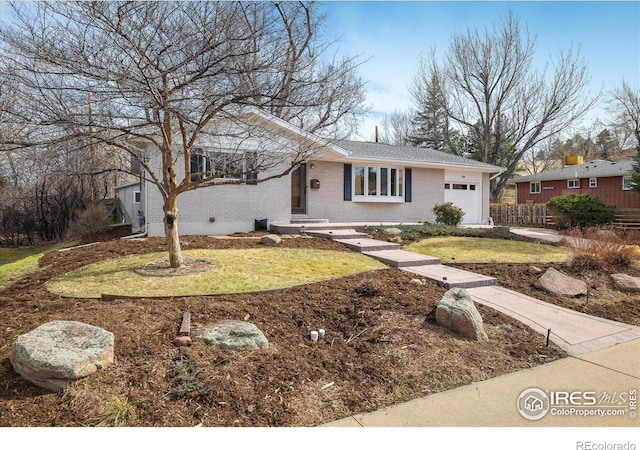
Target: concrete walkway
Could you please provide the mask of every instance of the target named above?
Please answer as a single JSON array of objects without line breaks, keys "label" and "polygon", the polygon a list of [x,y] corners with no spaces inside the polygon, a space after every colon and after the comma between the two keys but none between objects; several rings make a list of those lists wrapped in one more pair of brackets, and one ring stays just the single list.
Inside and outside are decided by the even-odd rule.
[{"label": "concrete walkway", "polygon": [[[325,229],[312,232],[317,236],[329,238],[341,243],[352,249],[377,259],[388,265],[434,281],[446,288],[458,287],[467,289],[473,300],[497,310],[516,319],[542,334],[571,355],[577,355],[605,348],[617,344],[640,338],[640,327],[629,325],[591,316],[569,309],[560,307],[508,289],[498,286],[495,278],[444,265],[436,258],[402,250],[399,244],[372,239],[366,234],[354,230],[336,229]],[[552,242],[559,242],[562,237],[552,230],[513,229],[518,234]]]},{"label": "concrete walkway", "polygon": [[[343,231],[325,229],[315,234],[335,239],[351,248],[380,260],[393,267],[436,281],[446,288],[462,287],[467,289],[474,301],[489,306],[522,322],[548,338],[572,356],[562,360],[433,395],[367,414],[358,415],[325,425],[338,427],[423,426],[634,426],[640,425],[636,411],[628,403],[625,415],[611,415],[612,405],[606,404],[600,408],[602,416],[585,416],[585,411],[568,413],[569,409],[551,408],[546,416],[540,420],[533,421],[518,413],[517,404],[519,395],[528,388],[537,386],[546,391],[595,391],[610,397],[624,392],[627,399],[640,388],[640,328],[630,325],[591,316],[544,302],[517,292],[498,286],[496,279],[440,264],[439,259],[400,250],[397,245],[374,240],[354,231],[350,234]],[[550,230],[517,229],[518,234],[558,243],[562,238]]]}]

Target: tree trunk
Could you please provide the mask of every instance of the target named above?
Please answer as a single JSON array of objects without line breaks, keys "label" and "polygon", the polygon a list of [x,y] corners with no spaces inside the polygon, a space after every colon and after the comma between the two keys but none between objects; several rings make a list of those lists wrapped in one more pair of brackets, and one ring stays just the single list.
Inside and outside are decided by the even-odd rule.
[{"label": "tree trunk", "polygon": [[181,247],[179,238],[177,214],[178,214],[177,201],[177,196],[171,196],[165,200],[163,210],[164,208],[164,227],[167,245],[168,246],[170,267],[175,268],[183,266],[184,262],[181,251]]}]

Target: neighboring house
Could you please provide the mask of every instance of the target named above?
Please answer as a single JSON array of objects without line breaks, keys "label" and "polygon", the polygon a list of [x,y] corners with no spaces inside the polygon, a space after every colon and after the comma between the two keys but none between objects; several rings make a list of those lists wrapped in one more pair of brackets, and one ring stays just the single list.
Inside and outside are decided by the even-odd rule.
[{"label": "neighboring house", "polygon": [[[298,145],[310,144],[317,148],[313,159],[300,164],[290,175],[254,184],[252,179],[264,179],[273,173],[247,173],[241,167],[249,167],[251,158],[256,158],[255,145],[247,145],[244,154],[234,146],[200,142],[194,150],[190,161],[192,172],[216,172],[211,168],[220,163],[238,165],[238,177],[246,178],[247,184],[218,185],[194,190],[181,194],[178,200],[179,214],[178,228],[181,235],[220,235],[253,230],[257,222],[266,220],[268,225],[276,223],[289,224],[292,219],[325,219],[331,222],[380,222],[411,223],[434,220],[433,205],[448,201],[462,208],[465,213],[463,224],[487,224],[489,219],[489,180],[504,169],[495,166],[425,148],[403,147],[384,144],[350,141],[329,141],[307,133],[269,114],[253,112],[247,120],[253,120],[263,139],[270,132],[272,142],[289,140]],[[134,198],[134,192],[139,192],[142,213],[147,219],[147,231],[150,236],[164,236],[162,199],[155,186],[142,184],[118,187],[121,198]],[[225,148],[235,148],[225,159]],[[272,169],[276,173],[287,167],[282,165]],[[133,208],[131,218],[135,225],[136,214]],[[177,166],[178,173],[184,168]]]},{"label": "neighboring house", "polygon": [[142,190],[144,185],[141,181],[137,181],[118,186],[115,188],[117,203],[119,210],[118,218],[120,223],[127,223],[132,225],[132,230],[141,229],[145,224],[143,199],[144,199]]},{"label": "neighboring house", "polygon": [[586,163],[573,165],[566,165],[561,168],[532,175],[515,178],[513,182],[517,185],[517,204],[542,204],[548,202],[552,197],[574,194],[585,194],[599,198],[608,205],[616,209],[631,208],[640,208],[640,198],[636,192],[632,190],[631,177],[633,161],[621,161],[617,162],[601,160],[594,160]]}]

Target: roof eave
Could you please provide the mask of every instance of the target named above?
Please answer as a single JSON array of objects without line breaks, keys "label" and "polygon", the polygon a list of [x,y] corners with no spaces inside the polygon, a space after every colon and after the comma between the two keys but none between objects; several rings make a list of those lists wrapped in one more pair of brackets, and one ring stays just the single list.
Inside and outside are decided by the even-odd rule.
[{"label": "roof eave", "polygon": [[453,168],[457,168],[479,172],[488,173],[502,173],[506,169],[495,166],[493,167],[490,166],[486,167],[447,162],[433,162],[423,161],[405,160],[390,158],[382,158],[358,156],[350,156],[343,158],[343,161],[354,162],[377,162],[398,165],[409,165],[413,167],[434,168],[442,169]]}]

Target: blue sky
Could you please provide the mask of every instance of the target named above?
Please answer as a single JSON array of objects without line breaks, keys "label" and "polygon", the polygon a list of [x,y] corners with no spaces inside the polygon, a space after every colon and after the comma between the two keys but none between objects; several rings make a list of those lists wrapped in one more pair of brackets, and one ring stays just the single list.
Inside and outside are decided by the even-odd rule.
[{"label": "blue sky", "polygon": [[[368,96],[367,103],[372,106],[372,112],[361,125],[360,135],[354,139],[373,140],[376,125],[380,125],[384,116],[394,110],[406,110],[413,105],[407,88],[416,72],[419,54],[428,54],[434,44],[439,51],[446,50],[451,35],[472,28],[490,27],[500,15],[512,10],[536,37],[536,66],[541,67],[550,60],[550,56],[574,46],[580,48],[581,55],[587,60],[592,81],[590,88],[592,93],[613,88],[625,80],[633,86],[640,87],[640,1],[634,1],[421,1],[328,1],[324,5],[328,14],[327,26],[323,33],[326,39],[340,38],[339,52],[351,55],[360,54],[365,62],[360,69],[360,74],[367,83]],[[606,120],[606,114],[601,108],[593,111],[586,124],[598,118]],[[0,17],[7,7],[0,0]]]},{"label": "blue sky", "polygon": [[[541,67],[560,51],[580,47],[580,53],[587,62],[592,81],[590,88],[592,93],[613,88],[625,80],[635,86],[640,86],[640,2],[578,1],[555,2],[549,1],[514,2],[456,1],[445,2],[431,1],[329,1],[325,5],[328,16],[325,38],[340,37],[340,52],[352,55],[360,54],[368,61],[361,66],[360,74],[367,83],[368,101],[374,112],[363,122],[358,139],[369,140],[373,138],[375,125],[379,125],[384,115],[394,110],[405,110],[411,106],[411,98],[407,89],[417,69],[419,54],[428,54],[434,44],[439,51],[446,50],[451,35],[472,28],[482,29],[491,25],[502,14],[513,11],[536,38],[536,66]],[[605,119],[605,113],[600,109],[593,112],[589,118],[589,122],[598,117]]]}]

